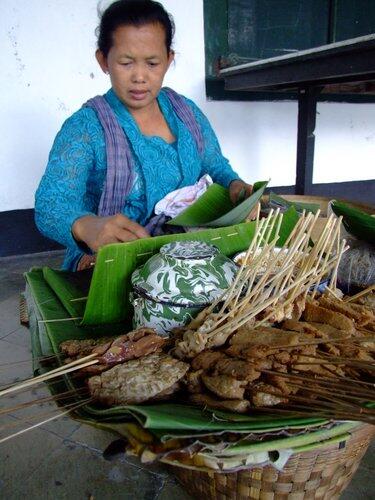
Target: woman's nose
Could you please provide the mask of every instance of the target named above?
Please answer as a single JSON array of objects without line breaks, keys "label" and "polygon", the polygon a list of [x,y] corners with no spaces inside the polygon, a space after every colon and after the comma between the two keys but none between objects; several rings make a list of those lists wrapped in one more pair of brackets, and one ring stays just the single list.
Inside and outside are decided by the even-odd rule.
[{"label": "woman's nose", "polygon": [[133,69],[132,76],[132,81],[135,83],[141,83],[145,82],[146,78],[146,72],[144,67],[140,65],[135,65]]}]

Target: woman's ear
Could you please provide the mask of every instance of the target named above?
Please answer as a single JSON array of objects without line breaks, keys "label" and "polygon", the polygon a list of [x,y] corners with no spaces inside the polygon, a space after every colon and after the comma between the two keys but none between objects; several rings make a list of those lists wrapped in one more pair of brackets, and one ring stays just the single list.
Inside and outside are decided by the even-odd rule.
[{"label": "woman's ear", "polygon": [[172,50],[170,50],[168,58],[168,68],[171,65],[174,60],[175,56],[175,52]]},{"label": "woman's ear", "polygon": [[105,74],[108,74],[109,72],[108,68],[107,59],[102,52],[98,49],[97,48],[95,55],[98,62],[102,70]]}]

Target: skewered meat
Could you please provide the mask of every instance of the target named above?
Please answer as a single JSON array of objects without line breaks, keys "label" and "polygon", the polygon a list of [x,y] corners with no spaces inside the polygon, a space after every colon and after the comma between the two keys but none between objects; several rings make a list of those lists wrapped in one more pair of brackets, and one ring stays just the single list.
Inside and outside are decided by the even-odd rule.
[{"label": "skewered meat", "polygon": [[375,291],[371,292],[366,295],[358,298],[353,302],[350,303],[352,304],[357,304],[365,306],[368,309],[375,315]]},{"label": "skewered meat", "polygon": [[83,357],[91,354],[94,348],[112,343],[114,337],[101,337],[103,338],[94,339],[72,340],[65,341],[60,344],[60,348],[61,352],[70,358]]},{"label": "skewered meat", "polygon": [[277,387],[281,392],[282,394],[288,396],[286,395],[294,394],[298,391],[298,387],[294,387],[289,384],[293,384],[291,380],[287,380],[285,377],[274,375],[269,375],[269,373],[266,377],[267,382],[273,386]]},{"label": "skewered meat", "polygon": [[155,330],[149,329],[140,329],[123,336],[115,340],[111,345],[107,351],[100,356],[100,363],[108,365],[113,365],[117,363],[121,363],[128,360],[142,357],[157,351],[166,343],[166,339],[156,334]]},{"label": "skewered meat", "polygon": [[213,375],[227,375],[239,380],[252,381],[258,379],[261,375],[259,371],[255,370],[253,364],[245,361],[235,359],[228,357],[224,359],[219,359],[215,365],[214,371]]},{"label": "skewered meat", "polygon": [[335,365],[329,363],[328,359],[326,363],[322,361],[319,364],[316,359],[305,355],[299,355],[295,356],[292,362],[292,367],[298,371],[309,372],[322,376],[327,377],[338,376],[344,376],[345,374],[339,366]]},{"label": "skewered meat", "polygon": [[188,391],[191,393],[200,393],[204,391],[204,387],[201,381],[201,376],[204,372],[203,368],[195,371],[189,371],[186,378]]},{"label": "skewered meat", "polygon": [[355,329],[353,320],[344,315],[344,314],[321,307],[309,301],[308,301],[304,310],[303,317],[306,321],[311,322],[325,323],[339,329],[348,331],[353,334]]},{"label": "skewered meat", "polygon": [[240,413],[246,413],[250,408],[250,402],[246,400],[228,400],[224,401],[213,398],[208,395],[204,394],[192,394],[189,399],[194,403],[212,408],[220,409],[225,410],[232,411]]},{"label": "skewered meat", "polygon": [[272,385],[261,382],[256,384],[251,387],[251,399],[254,406],[258,407],[262,407],[273,406],[278,404],[287,402],[287,399],[283,398],[281,390],[277,388]]},{"label": "skewered meat", "polygon": [[192,360],[191,365],[194,371],[200,369],[207,370],[215,365],[218,360],[227,357],[223,352],[206,350],[199,354]]},{"label": "skewered meat", "polygon": [[205,386],[212,392],[218,396],[224,399],[243,399],[244,392],[247,382],[243,380],[237,380],[232,377],[225,375],[214,376],[202,375],[201,378]]},{"label": "skewered meat", "polygon": [[322,296],[319,300],[319,304],[323,307],[343,314],[349,318],[354,320],[358,327],[364,326],[370,322],[375,321],[375,316],[369,310],[364,307],[357,304],[352,304],[343,302],[343,301]]},{"label": "skewered meat", "polygon": [[147,356],[121,364],[117,365],[98,376],[92,377],[88,380],[88,386],[91,395],[101,402],[107,405],[112,405],[131,404],[144,402],[154,398],[162,392],[172,388],[185,375],[189,368],[188,364],[171,357],[171,356],[159,353],[154,353]]},{"label": "skewered meat", "polygon": [[60,347],[63,353],[67,354],[71,357],[77,358],[92,354],[96,355],[100,363],[81,369],[78,375],[83,376],[99,374],[116,364],[125,362],[126,361],[148,355],[161,349],[168,340],[156,334],[155,330],[148,328],[141,328],[115,338],[88,339],[63,342]]},{"label": "skewered meat", "polygon": [[224,351],[230,356],[237,357],[243,359],[263,359],[268,356],[274,353],[277,348],[273,348],[267,345],[243,344],[236,344],[238,345],[233,345],[229,347]]},{"label": "skewered meat", "polygon": [[255,329],[253,328],[249,330],[248,329],[240,328],[233,336],[230,341],[230,345],[243,344],[254,344],[271,345],[276,347],[279,345],[285,346],[286,345],[295,345],[301,341],[300,336],[296,333],[275,328],[269,327],[260,327]]}]

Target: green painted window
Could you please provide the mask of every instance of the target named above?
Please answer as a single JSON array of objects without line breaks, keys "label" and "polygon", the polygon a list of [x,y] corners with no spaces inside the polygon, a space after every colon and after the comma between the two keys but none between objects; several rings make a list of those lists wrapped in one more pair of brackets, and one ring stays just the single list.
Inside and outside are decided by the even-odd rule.
[{"label": "green painted window", "polygon": [[[375,32],[375,0],[204,0],[204,14],[206,65],[206,88],[208,97],[214,99],[254,100],[287,99],[295,97],[293,93],[269,92],[225,92],[223,82],[218,76],[218,70],[221,68],[277,56],[368,34]],[[341,97],[330,94],[326,99],[333,100],[352,100]]]}]

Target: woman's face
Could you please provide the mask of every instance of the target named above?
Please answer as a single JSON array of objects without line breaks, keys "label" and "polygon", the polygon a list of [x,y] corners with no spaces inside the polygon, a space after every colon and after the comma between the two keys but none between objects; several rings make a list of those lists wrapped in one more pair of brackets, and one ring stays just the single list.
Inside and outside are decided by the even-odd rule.
[{"label": "woman's face", "polygon": [[160,90],[165,75],[174,57],[173,52],[167,53],[164,28],[158,22],[137,27],[129,25],[117,27],[113,35],[113,44],[106,58],[99,50],[96,54],[97,59],[103,71],[109,72],[113,89],[122,102],[132,111],[143,109],[152,105]]}]

